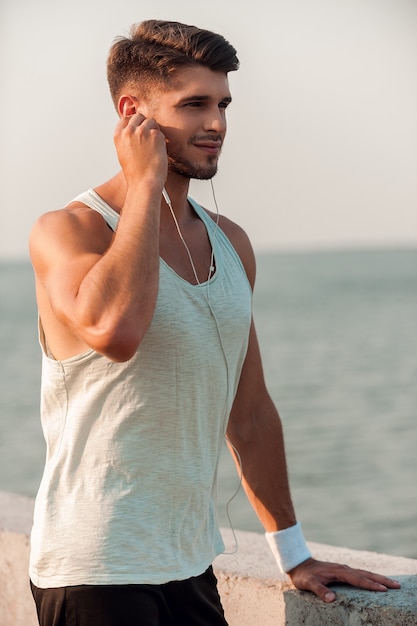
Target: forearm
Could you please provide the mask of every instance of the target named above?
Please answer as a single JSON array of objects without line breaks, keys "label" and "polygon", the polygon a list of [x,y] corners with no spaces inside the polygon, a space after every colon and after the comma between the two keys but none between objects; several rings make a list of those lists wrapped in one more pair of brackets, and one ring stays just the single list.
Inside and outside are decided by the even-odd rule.
[{"label": "forearm", "polygon": [[[284,529],[295,524],[296,519],[290,492],[286,462],[282,427],[280,418],[272,402],[268,396],[258,409],[256,415],[251,415],[244,420],[237,420],[238,427],[233,425],[233,418],[228,429],[228,438],[233,447],[229,445],[233,456],[238,467],[242,466],[242,483],[248,498],[266,531],[271,532]],[[234,411],[240,410],[235,406]]]},{"label": "forearm", "polygon": [[[60,294],[55,291],[58,307],[57,314],[68,326],[72,332],[98,351],[116,360],[125,360],[133,354],[146,331],[152,318],[158,289],[159,265],[159,243],[160,189],[135,189],[127,194],[117,229],[109,246],[102,255],[94,255],[84,260],[83,254],[69,266],[71,273],[67,280],[61,280],[62,290]],[[80,274],[74,269],[74,263],[80,263]],[[84,262],[91,263],[86,269]],[[77,274],[80,278],[77,285]]]},{"label": "forearm", "polygon": [[233,446],[229,445],[239,468],[241,463],[243,485],[249,500],[267,532],[266,537],[281,572],[288,572],[311,556],[302,533],[301,526],[297,522],[291,498],[285,457],[282,427],[278,412],[266,393],[266,402],[260,404],[260,409],[256,415],[244,420],[245,430],[229,429],[233,442]]},{"label": "forearm", "polygon": [[123,179],[126,186],[126,193],[117,230],[109,246],[81,278],[73,301],[76,324],[71,326],[71,318],[65,320],[73,332],[97,350],[116,360],[126,360],[134,354],[152,319],[158,290],[159,268],[159,238],[161,201],[163,186],[166,180],[168,163],[165,138],[155,120],[145,118],[132,104],[132,99],[127,98],[114,134],[115,145],[122,170],[118,180],[119,189]]}]

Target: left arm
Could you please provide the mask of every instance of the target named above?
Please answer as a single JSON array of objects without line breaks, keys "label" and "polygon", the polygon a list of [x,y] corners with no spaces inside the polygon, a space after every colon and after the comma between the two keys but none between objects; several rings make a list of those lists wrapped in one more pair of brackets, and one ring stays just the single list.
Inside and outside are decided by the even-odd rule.
[{"label": "left arm", "polygon": [[230,416],[227,433],[230,450],[238,466],[239,462],[233,447],[238,451],[242,464],[242,481],[247,497],[262,523],[266,531],[271,532],[288,528],[297,522],[291,498],[287,470],[282,425],[278,412],[269,395],[265,385],[259,349],[254,325],[252,321],[248,350],[242,371],[237,392]]},{"label": "left arm", "polygon": [[[242,483],[248,498],[266,531],[271,532],[287,529],[296,523],[296,517],[291,497],[286,462],[282,424],[277,410],[267,390],[264,378],[262,363],[255,327],[252,321],[247,353],[241,374],[239,385],[230,416],[227,433],[229,447],[238,466],[239,462],[234,447],[238,452],[242,466]],[[344,565],[322,562],[309,558],[287,572],[295,586],[299,589],[312,591],[326,602],[332,602],[336,596],[326,585],[339,582],[374,591],[385,591],[389,588],[399,588],[399,583],[383,576],[362,570],[354,569]],[[253,289],[255,280],[255,261],[252,249],[246,235],[234,225],[227,221],[222,226],[232,241],[241,258]]]},{"label": "left arm", "polygon": [[[239,465],[234,448],[238,451],[242,468],[242,483],[251,504],[267,532],[272,532],[289,528],[297,522],[291,498],[287,471],[282,427],[279,415],[265,387],[259,350],[253,323],[252,325],[249,346],[238,389],[230,417],[227,433],[232,454]],[[399,583],[388,578],[371,572],[351,568],[345,565],[323,562],[310,558],[287,572],[295,586],[299,589],[311,591],[328,603],[335,600],[336,594],[326,586],[334,582],[344,583],[372,591],[385,591],[389,588],[399,588]]]}]

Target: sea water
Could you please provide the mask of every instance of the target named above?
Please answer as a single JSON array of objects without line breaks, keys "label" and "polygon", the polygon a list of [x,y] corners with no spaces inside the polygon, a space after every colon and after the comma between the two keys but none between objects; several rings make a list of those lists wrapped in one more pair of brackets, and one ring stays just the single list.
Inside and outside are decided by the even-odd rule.
[{"label": "sea water", "polygon": [[[369,250],[258,254],[258,276],[254,299],[254,312],[269,391],[279,410],[284,426],[288,464],[294,504],[308,540],[417,558],[417,424],[417,250]],[[32,271],[28,262],[2,262],[0,266],[0,489],[34,496],[40,480],[45,452],[39,417],[40,352],[37,340],[37,324]],[[239,486],[239,477],[226,449],[221,460],[219,476],[219,518],[223,526],[230,525],[225,505]],[[227,508],[234,528],[263,532],[241,489]]]}]

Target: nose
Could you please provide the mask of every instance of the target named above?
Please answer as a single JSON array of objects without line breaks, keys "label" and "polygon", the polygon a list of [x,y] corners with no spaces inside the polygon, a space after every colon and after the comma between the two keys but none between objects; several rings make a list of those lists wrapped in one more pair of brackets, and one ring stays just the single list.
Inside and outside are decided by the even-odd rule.
[{"label": "nose", "polygon": [[207,116],[204,123],[204,132],[215,132],[219,134],[224,134],[227,126],[225,108],[216,107],[210,108],[209,114]]}]

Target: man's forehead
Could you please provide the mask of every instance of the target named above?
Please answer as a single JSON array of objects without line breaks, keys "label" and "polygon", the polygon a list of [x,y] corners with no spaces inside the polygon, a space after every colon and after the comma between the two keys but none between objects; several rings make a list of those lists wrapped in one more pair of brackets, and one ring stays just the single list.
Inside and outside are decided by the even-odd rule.
[{"label": "man's forehead", "polygon": [[178,69],[172,75],[166,90],[167,95],[182,97],[193,97],[191,96],[212,98],[227,99],[231,98],[227,74],[224,72],[215,72],[206,67],[197,65]]}]

